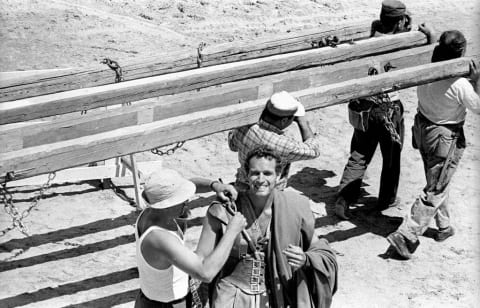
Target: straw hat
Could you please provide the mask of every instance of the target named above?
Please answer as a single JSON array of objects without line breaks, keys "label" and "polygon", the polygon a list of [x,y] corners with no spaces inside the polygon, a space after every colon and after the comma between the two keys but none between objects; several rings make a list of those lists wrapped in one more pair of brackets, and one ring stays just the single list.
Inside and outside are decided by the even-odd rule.
[{"label": "straw hat", "polygon": [[305,111],[304,106],[295,98],[292,95],[285,91],[281,91],[273,94],[267,102],[266,109],[271,113],[275,115],[283,117],[284,116],[305,116]]},{"label": "straw hat", "polygon": [[145,183],[144,190],[142,194],[146,202],[148,207],[159,209],[162,209],[174,206],[187,200],[195,194],[196,188],[195,184],[189,180],[186,179],[174,170],[164,168],[151,174]]}]

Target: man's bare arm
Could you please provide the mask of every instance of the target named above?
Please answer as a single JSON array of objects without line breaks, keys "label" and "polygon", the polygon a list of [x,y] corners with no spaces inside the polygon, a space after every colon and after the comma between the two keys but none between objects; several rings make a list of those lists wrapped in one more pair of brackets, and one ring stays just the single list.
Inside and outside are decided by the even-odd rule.
[{"label": "man's bare arm", "polygon": [[296,117],[295,116],[294,121],[298,124],[302,138],[303,141],[307,141],[306,140],[311,138],[314,137],[314,134],[309,124],[307,118],[306,120],[305,116],[300,116],[302,117]]}]

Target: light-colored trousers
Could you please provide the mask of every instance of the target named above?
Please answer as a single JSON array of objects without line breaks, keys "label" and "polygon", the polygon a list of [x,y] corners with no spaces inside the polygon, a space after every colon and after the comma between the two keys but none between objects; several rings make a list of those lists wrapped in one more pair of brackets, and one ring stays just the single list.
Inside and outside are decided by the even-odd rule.
[{"label": "light-colored trousers", "polygon": [[426,119],[421,115],[417,114],[413,128],[413,139],[414,147],[418,148],[421,154],[423,161],[427,183],[423,191],[416,199],[412,205],[411,209],[404,219],[398,230],[409,241],[413,243],[417,241],[419,236],[425,232],[431,220],[434,219],[438,228],[445,228],[450,226],[450,218],[448,206],[449,192],[449,184],[452,177],[455,172],[464,150],[464,139],[463,132],[460,125],[460,136],[456,144],[449,161],[443,181],[439,182],[440,175],[447,158],[451,146],[454,141],[452,129],[444,126],[435,125]]}]

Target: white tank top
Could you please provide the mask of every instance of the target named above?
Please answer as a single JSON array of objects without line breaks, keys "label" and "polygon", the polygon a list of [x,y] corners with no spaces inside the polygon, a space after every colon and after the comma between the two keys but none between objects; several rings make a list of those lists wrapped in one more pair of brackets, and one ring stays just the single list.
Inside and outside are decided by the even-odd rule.
[{"label": "white tank top", "polygon": [[145,231],[139,240],[137,224],[135,228],[136,248],[136,256],[139,273],[140,286],[142,291],[146,297],[152,300],[162,302],[169,302],[180,299],[187,295],[188,291],[188,274],[173,265],[165,269],[161,270],[155,268],[148,264],[141,252],[141,245],[145,237],[153,230],[157,229],[166,231],[176,236],[183,245],[184,241],[180,238],[176,232],[170,231],[157,226],[151,226]]}]

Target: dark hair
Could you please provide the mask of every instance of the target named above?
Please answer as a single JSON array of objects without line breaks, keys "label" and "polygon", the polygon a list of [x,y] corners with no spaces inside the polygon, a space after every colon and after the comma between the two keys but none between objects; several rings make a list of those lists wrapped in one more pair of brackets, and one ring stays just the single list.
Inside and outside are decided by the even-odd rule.
[{"label": "dark hair", "polygon": [[439,40],[439,44],[435,47],[433,52],[431,61],[436,62],[454,59],[462,56],[466,48],[466,40],[464,36],[460,31],[456,30],[450,30],[442,33]]},{"label": "dark hair", "polygon": [[282,170],[282,162],[280,156],[273,150],[265,146],[260,146],[255,148],[248,152],[244,165],[244,169],[248,175],[248,173],[250,169],[250,160],[253,158],[265,158],[269,160],[275,160],[276,163],[275,170],[277,174],[280,174]]},{"label": "dark hair", "polygon": [[279,116],[271,112],[265,107],[261,114],[260,118],[267,121],[268,122],[276,122],[281,120],[284,118],[293,118],[294,116],[295,115],[287,116]]},{"label": "dark hair", "polygon": [[405,15],[397,16],[387,16],[383,14],[380,14],[380,20],[382,24],[384,33],[387,33],[393,31],[398,22],[405,18]]}]

